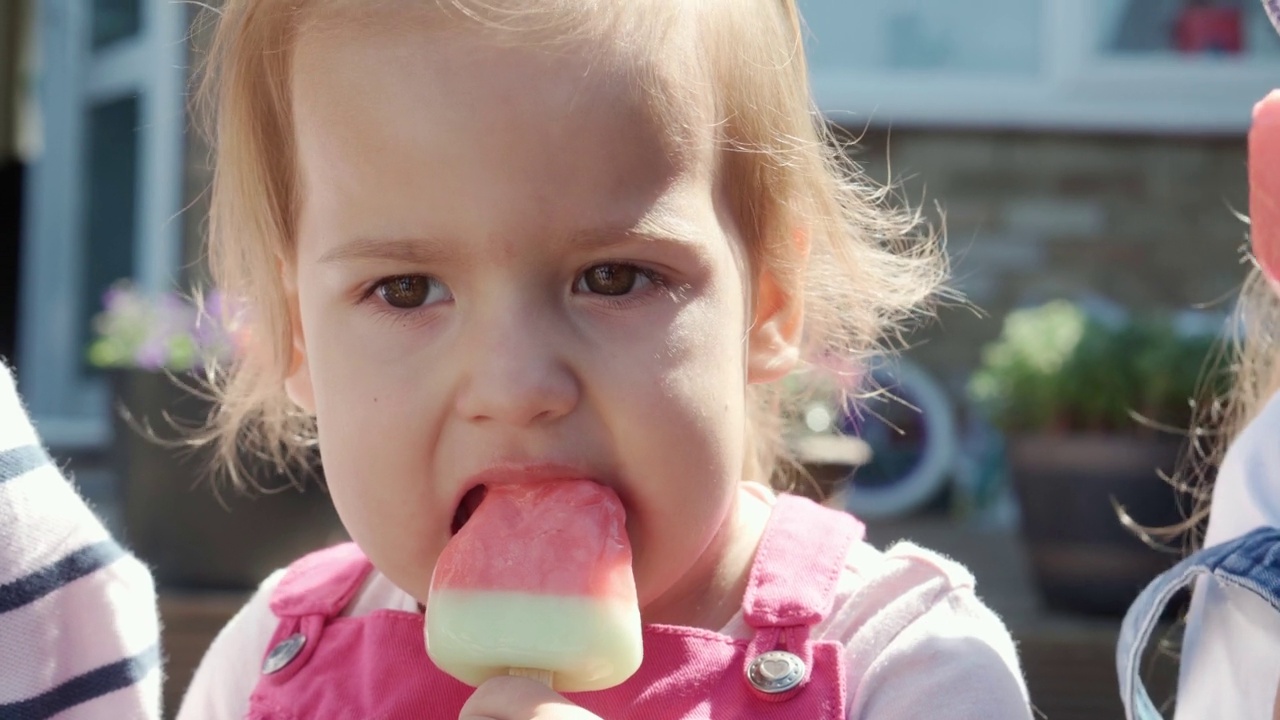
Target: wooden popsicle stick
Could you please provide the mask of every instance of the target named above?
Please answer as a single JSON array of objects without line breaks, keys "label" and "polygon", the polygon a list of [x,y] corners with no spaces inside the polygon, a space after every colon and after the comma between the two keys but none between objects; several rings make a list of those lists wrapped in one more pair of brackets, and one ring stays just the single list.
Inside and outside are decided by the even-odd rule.
[{"label": "wooden popsicle stick", "polygon": [[529,668],[508,668],[508,676],[522,677],[534,680],[549,688],[553,688],[553,671],[541,669]]}]

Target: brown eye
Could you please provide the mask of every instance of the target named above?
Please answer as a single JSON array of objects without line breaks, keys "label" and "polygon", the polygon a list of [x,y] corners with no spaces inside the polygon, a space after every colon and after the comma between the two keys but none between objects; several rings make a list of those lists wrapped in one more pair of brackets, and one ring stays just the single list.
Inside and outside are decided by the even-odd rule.
[{"label": "brown eye", "polygon": [[415,276],[402,276],[382,281],[378,286],[376,292],[390,306],[402,309],[410,309],[420,307],[432,299],[433,291],[444,287],[432,277],[417,275]]},{"label": "brown eye", "polygon": [[590,268],[584,273],[579,283],[579,291],[606,296],[621,296],[634,291],[639,283],[648,279],[642,270],[632,265],[614,263],[598,265]]}]

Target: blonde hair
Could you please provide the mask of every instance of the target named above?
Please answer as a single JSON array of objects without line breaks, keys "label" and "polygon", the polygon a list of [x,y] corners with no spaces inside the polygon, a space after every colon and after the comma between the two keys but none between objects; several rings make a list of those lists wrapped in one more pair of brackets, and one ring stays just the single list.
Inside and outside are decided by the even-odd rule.
[{"label": "blonde hair", "polygon": [[1231,444],[1280,388],[1280,301],[1276,289],[1255,264],[1244,283],[1233,314],[1229,332],[1218,355],[1212,359],[1203,382],[1206,387],[1213,385],[1224,372],[1230,381],[1228,390],[1220,397],[1212,397],[1210,392],[1199,403],[1191,431],[1188,456],[1174,479],[1174,488],[1192,498],[1192,508],[1186,522],[1161,531],[1166,536],[1190,532],[1186,545],[1193,549],[1200,545],[1203,525],[1211,510],[1210,498],[1213,478]]},{"label": "blonde hair", "polygon": [[1260,411],[1270,397],[1280,390],[1280,331],[1280,299],[1276,289],[1259,268],[1254,267],[1245,283],[1236,309],[1235,328],[1232,337],[1234,364],[1232,389],[1223,409],[1223,434],[1225,442],[1234,439]]},{"label": "blonde hair", "polygon": [[[649,30],[648,36],[629,45],[649,52],[679,33],[695,33],[696,41],[685,45],[714,94],[714,124],[719,140],[718,175],[753,267],[769,269],[786,288],[803,288],[805,335],[802,357],[825,367],[852,367],[883,350],[938,291],[947,269],[939,243],[921,227],[919,214],[889,206],[888,190],[870,181],[851,161],[811,102],[802,45],[802,26],[795,0],[489,0],[417,0],[414,8],[446,30],[467,27],[491,31],[495,37],[544,42],[576,36],[621,43],[609,30],[622,22]],[[314,441],[314,422],[289,402],[282,387],[293,362],[293,319],[289,315],[281,269],[293,260],[299,190],[291,133],[290,52],[296,37],[315,28],[317,6],[368,15],[368,0],[229,0],[210,18],[216,25],[199,92],[215,163],[209,220],[209,258],[215,284],[250,307],[251,348],[218,378],[220,405],[210,429],[230,468],[246,445],[283,463]],[[748,476],[777,480],[796,468],[783,443],[783,396],[779,388],[755,386],[748,438]],[[682,97],[653,97],[652,104],[662,112]],[[700,94],[697,88],[687,88],[676,96]]]}]

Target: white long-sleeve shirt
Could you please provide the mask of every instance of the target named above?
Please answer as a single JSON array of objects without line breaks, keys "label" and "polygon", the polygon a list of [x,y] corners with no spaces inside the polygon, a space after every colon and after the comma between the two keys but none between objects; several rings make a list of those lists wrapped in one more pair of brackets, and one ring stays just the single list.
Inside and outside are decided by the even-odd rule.
[{"label": "white long-sleeve shirt", "polygon": [[[1260,598],[1246,591],[1200,580],[1194,592],[1183,645],[1175,720],[1271,720],[1280,682],[1280,614]],[[1215,485],[1205,547],[1227,542],[1260,527],[1280,527],[1280,395],[1275,396],[1233,442],[1219,470]]]},{"label": "white long-sleeve shirt", "polygon": [[6,720],[159,719],[161,679],[158,618],[153,580],[147,568],[118,545],[46,454],[22,406],[10,370],[0,362],[0,717]]}]

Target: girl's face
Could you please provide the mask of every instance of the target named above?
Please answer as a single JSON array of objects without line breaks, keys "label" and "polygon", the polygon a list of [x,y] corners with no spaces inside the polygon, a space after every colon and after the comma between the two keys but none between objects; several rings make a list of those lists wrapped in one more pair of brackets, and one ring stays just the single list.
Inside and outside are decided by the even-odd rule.
[{"label": "girl's face", "polygon": [[584,476],[616,489],[626,505],[641,604],[648,621],[681,621],[699,605],[736,544],[753,541],[734,531],[737,488],[743,473],[746,384],[785,366],[786,344],[767,337],[769,317],[748,330],[748,265],[715,191],[710,130],[690,111],[683,143],[659,122],[632,74],[595,64],[593,55],[486,44],[482,36],[443,36],[403,25],[376,33],[344,28],[298,42],[293,93],[301,198],[296,262],[286,277],[300,330],[294,340],[299,362],[287,385],[293,399],[316,414],[327,482],[346,527],[380,570],[414,597],[425,601],[434,563],[451,536],[466,492],[477,483],[516,482],[549,474]]}]

